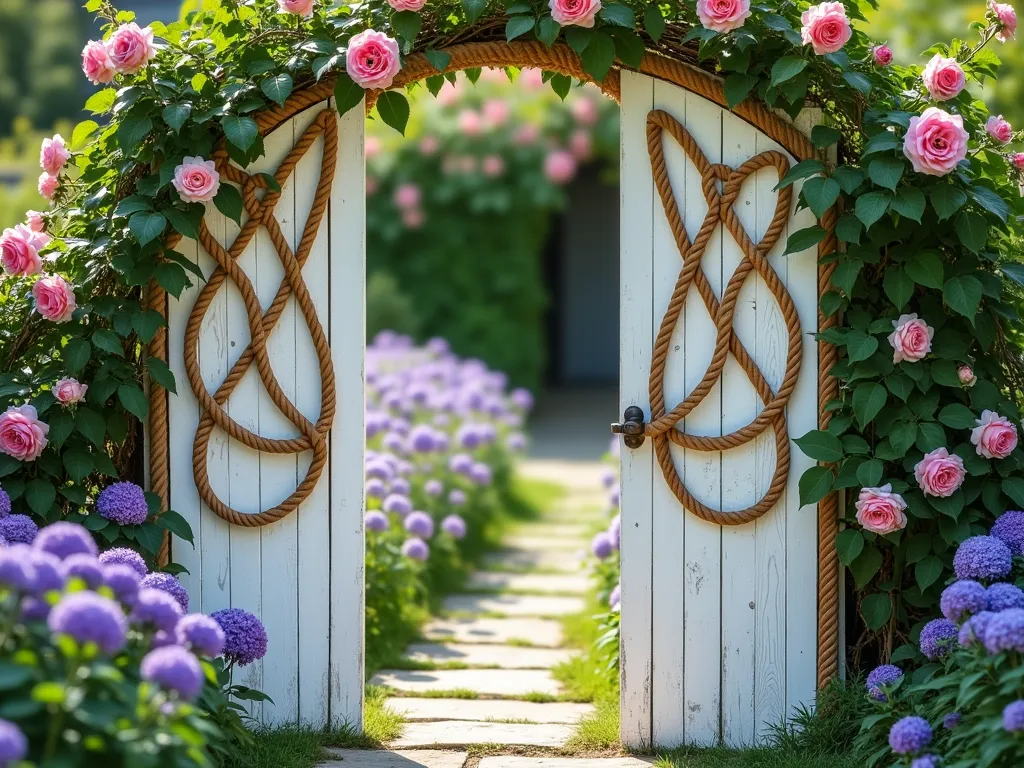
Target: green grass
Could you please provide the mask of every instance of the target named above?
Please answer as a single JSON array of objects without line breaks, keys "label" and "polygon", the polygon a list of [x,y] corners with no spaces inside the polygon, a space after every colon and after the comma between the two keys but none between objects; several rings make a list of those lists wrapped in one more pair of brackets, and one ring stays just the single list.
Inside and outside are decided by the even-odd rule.
[{"label": "green grass", "polygon": [[513,479],[510,497],[506,501],[506,509],[510,517],[521,520],[534,520],[540,517],[544,511],[549,509],[558,501],[565,497],[567,491],[562,485],[546,481],[524,477],[520,474],[516,474]]},{"label": "green grass", "polygon": [[480,698],[480,694],[472,689],[458,688],[453,689],[435,690],[412,692],[406,692],[394,690],[389,691],[390,694],[397,697],[416,698],[462,699],[476,699]]},{"label": "green grass", "polygon": [[534,643],[527,639],[511,637],[507,639],[505,644],[509,646],[518,647],[523,647],[525,648],[534,647]]},{"label": "green grass", "polygon": [[655,768],[852,768],[863,765],[863,761],[831,752],[814,753],[803,750],[794,751],[785,749],[768,747],[757,749],[738,750],[721,747],[708,749],[686,748],[665,752],[659,751],[654,764]]},{"label": "green grass", "polygon": [[577,725],[575,731],[566,745],[566,749],[573,751],[613,749],[619,747],[619,732],[620,726],[619,703],[617,698],[604,698],[595,704],[596,709],[593,713],[582,718]]}]

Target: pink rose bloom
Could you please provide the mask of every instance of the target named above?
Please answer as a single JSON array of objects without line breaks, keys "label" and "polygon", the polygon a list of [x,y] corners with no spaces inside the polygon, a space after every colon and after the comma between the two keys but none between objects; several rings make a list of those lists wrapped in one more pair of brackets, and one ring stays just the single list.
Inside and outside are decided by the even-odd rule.
[{"label": "pink rose bloom", "polygon": [[743,26],[745,20],[751,15],[750,6],[750,0],[698,0],[697,7],[697,13],[702,25],[706,28],[721,33],[726,33],[739,28]]},{"label": "pink rose bloom", "polygon": [[423,212],[419,209],[408,209],[403,211],[401,219],[403,224],[410,229],[418,229],[423,225],[425,218]]},{"label": "pink rose bloom", "polygon": [[973,387],[977,381],[977,377],[974,373],[971,367],[967,365],[963,365],[958,370],[958,376],[959,380],[964,387],[967,388]]},{"label": "pink rose bloom", "polygon": [[962,116],[952,115],[936,107],[929,107],[918,117],[911,118],[909,128],[904,141],[904,154],[912,163],[915,172],[936,176],[943,176],[949,173],[966,157],[967,151],[968,134],[963,127]]},{"label": "pink rose bloom", "polygon": [[18,407],[10,406],[0,417],[0,451],[9,455],[20,461],[35,461],[47,445],[48,425],[39,420],[36,408],[28,403]]},{"label": "pink rose bloom", "polygon": [[70,158],[72,154],[68,150],[64,140],[58,133],[51,138],[44,138],[42,142],[40,157],[40,164],[43,169],[49,173],[55,175],[61,170]]},{"label": "pink rose bloom", "polygon": [[485,122],[492,127],[496,127],[505,123],[509,117],[510,113],[510,109],[506,102],[500,99],[489,99],[483,106],[483,117]]},{"label": "pink rose bloom", "polygon": [[287,13],[307,17],[313,16],[314,0],[278,0],[278,5],[280,13]]},{"label": "pink rose bloom", "polygon": [[421,200],[421,190],[416,184],[410,183],[403,183],[396,188],[393,199],[396,206],[400,209],[413,209],[419,207]]},{"label": "pink rose bloom", "polygon": [[890,534],[904,528],[908,522],[904,511],[908,507],[901,495],[892,492],[891,483],[877,488],[862,488],[855,506],[857,511],[856,518],[864,529],[882,535]]},{"label": "pink rose bloom", "polygon": [[1015,168],[1019,170],[1024,170],[1024,153],[1015,153],[1012,157],[1011,161]]},{"label": "pink rose bloom", "polygon": [[419,144],[420,153],[425,156],[430,156],[437,152],[439,145],[439,140],[434,136],[430,135],[424,137]]},{"label": "pink rose bloom", "polygon": [[369,136],[365,138],[364,149],[364,154],[367,159],[374,157],[380,154],[382,148],[379,139],[374,136]]},{"label": "pink rose bloom", "polygon": [[347,56],[347,71],[352,80],[365,89],[385,89],[391,86],[394,78],[401,68],[399,49],[397,42],[385,34],[368,29],[350,38]]},{"label": "pink rose bloom", "polygon": [[426,0],[387,0],[388,4],[396,11],[419,11],[424,7]]},{"label": "pink rose bloom", "polygon": [[597,106],[594,100],[586,96],[582,96],[573,100],[570,106],[570,110],[575,121],[582,126],[592,126],[598,121],[599,113]]},{"label": "pink rose bloom", "polygon": [[88,386],[79,382],[75,378],[66,377],[58,380],[53,386],[52,391],[57,400],[65,405],[74,404],[80,402],[85,398]]},{"label": "pink rose bloom", "polygon": [[934,329],[929,326],[915,314],[900,315],[899,320],[893,321],[894,331],[887,339],[894,349],[893,363],[898,363],[902,361],[915,362],[924,358],[931,350],[931,343],[934,336]]},{"label": "pink rose bloom", "polygon": [[153,43],[154,35],[151,28],[140,28],[136,23],[132,22],[120,26],[106,43],[109,56],[117,71],[132,74],[137,72],[144,68],[150,60],[154,58],[157,52]]},{"label": "pink rose bloom", "polygon": [[989,0],[988,8],[991,15],[1001,26],[1001,30],[996,34],[996,39],[1004,43],[1009,39],[1014,38],[1017,25],[1017,17],[1014,9],[1010,4],[994,2],[996,0]]},{"label": "pink rose bloom", "polygon": [[971,435],[971,441],[976,447],[977,454],[988,459],[1003,459],[1010,455],[1017,446],[1017,428],[1011,421],[991,410],[984,410],[976,422],[978,426],[973,429]]},{"label": "pink rose bloom", "polygon": [[45,234],[35,232],[25,225],[19,224],[12,228],[5,229],[0,237],[0,259],[2,263],[4,272],[9,275],[20,275],[27,276],[40,272],[42,264],[38,251],[45,245],[48,239]]},{"label": "pink rose bloom", "polygon": [[442,86],[436,97],[437,102],[443,106],[451,106],[457,102],[461,88],[459,86],[460,81],[454,84],[446,80]]},{"label": "pink rose bloom", "polygon": [[47,201],[52,201],[55,196],[59,186],[59,177],[44,171],[39,178],[37,186],[38,191]]},{"label": "pink rose bloom", "polygon": [[526,146],[534,143],[539,137],[539,129],[534,123],[525,123],[516,130],[513,139],[514,143],[518,146]]},{"label": "pink rose bloom", "polygon": [[594,27],[595,17],[602,7],[600,0],[548,0],[552,18],[562,27],[572,25],[589,28]]},{"label": "pink rose bloom", "polygon": [[950,455],[947,448],[943,447],[926,454],[920,462],[914,468],[915,478],[924,494],[939,497],[949,497],[960,487],[964,480],[966,474],[963,461],[958,455]]},{"label": "pink rose bloom", "polygon": [[545,157],[544,168],[545,174],[549,181],[560,185],[568,182],[574,177],[577,167],[576,159],[569,151],[557,149],[552,151]]},{"label": "pink rose bloom", "polygon": [[485,157],[482,162],[482,171],[485,176],[494,178],[502,175],[505,169],[505,165],[504,160],[500,156],[492,154]]},{"label": "pink rose bloom", "polygon": [[40,212],[31,210],[26,213],[26,226],[34,232],[39,233],[45,233],[45,220],[43,214]]},{"label": "pink rose bloom", "polygon": [[839,2],[824,2],[816,6],[813,6],[803,13],[801,17],[802,27],[801,31],[803,44],[810,44],[817,55],[822,55],[839,51],[852,38],[852,30],[843,4]]},{"label": "pink rose bloom", "polygon": [[544,86],[543,77],[543,70],[533,67],[522,70],[518,82],[522,84],[527,90],[537,90]]},{"label": "pink rose bloom", "polygon": [[940,101],[945,101],[955,98],[966,86],[965,74],[959,63],[954,58],[947,58],[936,54],[926,66],[922,74],[922,78],[926,88],[933,99]]},{"label": "pink rose bloom", "polygon": [[89,41],[82,52],[82,68],[85,75],[94,85],[107,84],[113,81],[116,71],[116,67],[111,59],[106,45],[100,41]]},{"label": "pink rose bloom", "polygon": [[51,275],[40,279],[33,285],[32,292],[36,302],[36,309],[45,319],[58,323],[69,322],[72,318],[72,314],[76,308],[76,299],[71,286],[61,277],[57,275]]},{"label": "pink rose bloom", "polygon": [[893,57],[892,49],[885,45],[878,45],[872,51],[875,64],[881,67],[887,67],[892,63]]},{"label": "pink rose bloom", "polygon": [[570,150],[576,159],[580,161],[584,161],[590,157],[592,152],[592,143],[590,135],[586,130],[577,130],[571,135],[569,143]]},{"label": "pink rose bloom", "polygon": [[989,117],[985,127],[987,133],[995,140],[1003,144],[1009,143],[1013,137],[1013,131],[1011,125],[1004,119],[1002,115]]},{"label": "pink rose bloom", "polygon": [[217,195],[220,185],[220,176],[216,169],[215,162],[198,157],[184,157],[182,163],[175,168],[172,184],[184,200],[188,202],[209,202]]},{"label": "pink rose bloom", "polygon": [[458,116],[458,126],[463,135],[472,137],[481,134],[483,127],[483,122],[479,114],[475,110],[469,109],[463,109]]}]

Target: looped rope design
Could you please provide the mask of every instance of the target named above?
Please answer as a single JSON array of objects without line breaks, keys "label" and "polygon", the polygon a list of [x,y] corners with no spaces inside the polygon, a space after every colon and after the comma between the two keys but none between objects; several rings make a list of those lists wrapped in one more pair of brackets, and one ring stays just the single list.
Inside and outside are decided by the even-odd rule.
[{"label": "looped rope design", "polygon": [[[767,258],[781,236],[789,217],[793,189],[787,186],[779,191],[773,219],[761,240],[753,243],[734,210],[743,181],[763,168],[775,168],[781,180],[790,168],[788,159],[777,151],[765,151],[734,169],[722,164],[711,164],[685,126],[664,110],[652,110],[647,117],[647,141],[654,181],[683,264],[655,341],[649,384],[651,420],[645,427],[645,435],[652,437],[657,458],[667,483],[682,505],[700,518],[721,525],[737,525],[755,520],[774,506],[786,485],[791,460],[785,408],[797,383],[802,355],[799,318],[792,298]],[[682,482],[672,457],[669,443],[697,451],[723,451],[749,443],[770,428],[776,436],[776,468],[766,494],[755,504],[741,511],[716,510],[697,500]],[[777,300],[789,334],[785,373],[779,391],[775,393],[732,327],[740,289],[750,273],[756,270]],[[666,413],[664,378],[673,333],[682,313],[691,284],[695,286],[717,328],[714,353],[701,381],[683,401]],[[729,352],[736,358],[765,406],[748,425],[720,437],[687,435],[677,425],[703,401],[720,379]],[[677,141],[700,173],[702,190],[709,210],[692,243],[687,233],[673,191],[665,159],[663,137],[665,131]],[[721,222],[743,251],[743,259],[728,280],[720,303],[700,265],[706,246]]]},{"label": "looped rope design", "polygon": [[[192,389],[200,403],[202,413],[193,443],[193,467],[196,485],[204,502],[219,516],[232,524],[255,527],[278,521],[296,509],[312,492],[327,462],[327,438],[336,410],[335,379],[329,344],[301,273],[313,246],[331,195],[338,147],[337,121],[334,109],[325,109],[301,136],[272,177],[282,189],[300,161],[321,135],[323,139],[323,158],[314,200],[297,249],[293,252],[274,215],[282,193],[271,188],[265,177],[249,174],[233,165],[222,148],[213,155],[222,179],[239,185],[248,219],[227,251],[211,234],[204,219],[200,228],[200,242],[218,265],[200,292],[187,322],[185,337],[185,368]],[[273,454],[296,454],[312,450],[312,461],[301,484],[279,505],[255,514],[237,512],[222,501],[210,485],[207,464],[208,445],[214,426],[222,428],[230,437],[255,450]],[[311,333],[321,379],[321,409],[316,424],[310,422],[284,393],[274,373],[265,344],[292,295]],[[239,290],[246,310],[251,340],[212,396],[204,384],[198,358],[198,345],[203,319],[220,287],[230,278]],[[274,405],[300,431],[299,437],[282,439],[265,438],[242,426],[229,416],[224,407],[243,375],[254,364]],[[263,311],[253,284],[237,262],[261,227],[265,228],[284,268],[285,275],[267,311]],[[262,201],[256,194],[265,191]]]}]

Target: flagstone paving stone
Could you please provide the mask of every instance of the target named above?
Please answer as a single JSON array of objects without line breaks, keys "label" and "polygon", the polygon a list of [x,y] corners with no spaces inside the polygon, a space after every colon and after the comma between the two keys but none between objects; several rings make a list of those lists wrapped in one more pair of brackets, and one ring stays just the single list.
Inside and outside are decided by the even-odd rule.
[{"label": "flagstone paving stone", "polygon": [[559,747],[564,745],[573,733],[572,726],[561,724],[523,724],[461,721],[414,722],[406,724],[403,735],[393,743],[393,747],[464,746],[475,744],[497,744],[515,746]]},{"label": "flagstone paving stone", "polygon": [[434,641],[449,641],[463,643],[496,643],[507,644],[512,640],[526,640],[534,647],[560,647],[564,639],[561,623],[550,619],[524,618],[491,619],[487,618],[457,618],[455,619],[433,619],[425,625],[423,632],[426,639]]},{"label": "flagstone paving stone", "polygon": [[526,568],[549,570],[561,573],[577,573],[581,571],[586,550],[581,549],[576,551],[568,552],[553,550],[535,550],[515,548],[506,548],[486,555],[484,561],[489,567],[500,569],[507,568],[514,570]]},{"label": "flagstone paving stone", "polygon": [[585,594],[590,589],[590,579],[584,574],[548,574],[516,573],[496,571],[479,571],[473,573],[468,583],[468,588],[473,589],[511,590],[524,592]]},{"label": "flagstone paving stone", "polygon": [[473,700],[396,697],[386,700],[386,706],[402,715],[409,721],[444,720],[488,721],[529,721],[533,723],[549,723],[574,724],[582,717],[595,711],[592,704],[558,702],[542,703],[503,699],[485,699]]},{"label": "flagstone paving stone", "polygon": [[553,535],[545,535],[539,532],[528,535],[513,535],[505,538],[502,544],[511,548],[567,554],[585,550],[588,546],[588,540],[581,536],[563,537]]},{"label": "flagstone paving stone", "polygon": [[401,692],[422,693],[431,691],[470,690],[485,696],[520,696],[537,692],[556,696],[560,691],[560,686],[549,670],[467,669],[453,670],[383,670],[374,675],[370,682],[374,685],[387,686]]},{"label": "flagstone paving stone", "polygon": [[406,651],[406,657],[414,661],[434,663],[440,665],[447,663],[456,662],[473,667],[495,667],[507,669],[546,669],[569,660],[577,653],[570,649],[538,648],[496,644],[472,644],[416,643],[409,646]]},{"label": "flagstone paving stone", "polygon": [[417,750],[383,751],[376,750],[328,749],[333,761],[320,764],[319,768],[462,768],[467,758],[467,752],[461,751]]},{"label": "flagstone paving stone", "polygon": [[453,612],[489,613],[498,613],[513,617],[538,617],[567,615],[584,611],[585,604],[582,598],[575,597],[517,595],[471,595],[448,595],[443,602],[443,610]]},{"label": "flagstone paving stone", "polygon": [[653,764],[655,758],[651,757],[640,758],[636,757],[601,758],[530,757],[511,756],[496,756],[492,757],[483,757],[477,768],[647,768]]},{"label": "flagstone paving stone", "polygon": [[594,526],[585,523],[557,522],[545,522],[526,523],[515,527],[506,541],[521,537],[555,537],[561,539],[575,540],[586,542],[591,536]]}]

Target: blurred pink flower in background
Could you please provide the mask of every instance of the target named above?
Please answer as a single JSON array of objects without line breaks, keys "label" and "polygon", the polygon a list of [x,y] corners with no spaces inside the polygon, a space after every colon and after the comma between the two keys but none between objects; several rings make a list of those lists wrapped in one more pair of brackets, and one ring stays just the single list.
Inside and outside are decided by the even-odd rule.
[{"label": "blurred pink flower in background", "polygon": [[422,199],[421,189],[415,184],[407,182],[398,186],[395,190],[393,199],[396,206],[404,210],[418,208]]},{"label": "blurred pink flower in background", "polygon": [[482,162],[482,171],[486,177],[496,177],[502,175],[505,169],[505,164],[503,159],[498,155],[493,154],[485,157]]},{"label": "blurred pink flower in background", "polygon": [[497,83],[501,83],[506,81],[507,77],[503,69],[490,67],[482,70],[481,74],[481,78],[484,82]]},{"label": "blurred pink flower in background", "polygon": [[365,138],[364,153],[367,160],[378,155],[381,150],[381,144],[379,139],[373,136],[368,136]]},{"label": "blurred pink flower in background", "polygon": [[1017,20],[1015,9],[1010,4],[994,2],[996,0],[989,0],[988,9],[992,16],[1002,27],[1000,31],[996,36],[996,39],[1004,43],[1009,39],[1014,38],[1017,25]]},{"label": "blurred pink flower in background", "polygon": [[471,174],[476,172],[477,168],[477,161],[475,157],[468,155],[458,157],[457,169],[464,174]]},{"label": "blurred pink flower in background", "polygon": [[419,144],[420,153],[425,156],[431,156],[439,149],[439,142],[436,136],[428,135],[422,138]]},{"label": "blurred pink flower in background", "polygon": [[366,175],[365,180],[365,189],[367,196],[375,194],[378,189],[378,182],[376,177],[370,175]]},{"label": "blurred pink flower in background", "polygon": [[470,109],[463,109],[458,116],[458,126],[463,135],[468,136],[477,136],[483,131],[483,121],[480,115],[477,111]]},{"label": "blurred pink flower in background", "polygon": [[1024,170],[1024,153],[1015,153],[1012,157],[1012,162],[1015,168],[1019,170]]},{"label": "blurred pink flower in background", "polygon": [[539,127],[532,123],[526,123],[518,128],[513,138],[515,144],[519,146],[524,146],[532,144],[539,139],[540,131]]},{"label": "blurred pink flower in background", "polygon": [[572,101],[570,108],[572,114],[577,123],[586,126],[590,126],[595,125],[599,117],[597,106],[594,100],[587,96],[582,96]]},{"label": "blurred pink flower in background", "polygon": [[574,177],[577,167],[577,161],[570,152],[562,149],[555,149],[550,152],[545,159],[544,166],[545,175],[552,182],[558,184],[564,184],[568,182]]},{"label": "blurred pink flower in background", "polygon": [[442,106],[451,106],[455,104],[458,99],[460,91],[460,80],[454,84],[449,81],[445,81],[437,95],[436,99],[438,104]]},{"label": "blurred pink flower in background", "polygon": [[518,81],[529,90],[536,90],[544,86],[543,78],[543,74],[542,70],[534,68],[523,69],[520,75]]},{"label": "blurred pink flower in background", "polygon": [[409,209],[402,212],[402,222],[408,229],[418,229],[423,225],[425,218],[423,212],[418,209]]},{"label": "blurred pink flower in background", "polygon": [[510,108],[506,102],[500,99],[488,99],[483,106],[483,117],[487,124],[492,127],[497,127],[503,125],[508,119],[510,115]]},{"label": "blurred pink flower in background", "polygon": [[572,153],[577,160],[582,161],[589,159],[592,153],[592,143],[590,135],[586,130],[576,130],[570,138],[569,146]]}]

